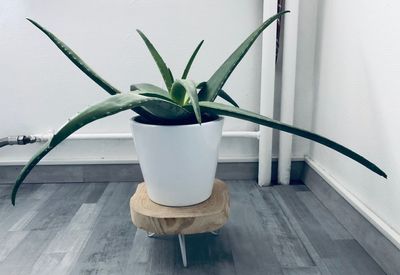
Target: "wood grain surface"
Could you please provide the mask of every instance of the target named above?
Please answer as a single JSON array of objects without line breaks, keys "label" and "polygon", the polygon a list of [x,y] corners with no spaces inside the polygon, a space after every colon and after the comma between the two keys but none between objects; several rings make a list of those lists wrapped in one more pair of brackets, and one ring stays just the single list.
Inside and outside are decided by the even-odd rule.
[{"label": "wood grain surface", "polygon": [[207,232],[216,230],[220,228],[227,222],[229,214],[229,192],[227,186],[223,181],[216,179],[214,183],[212,194],[209,199],[201,203],[195,205],[183,207],[170,207],[157,204],[150,200],[147,193],[145,183],[139,184],[135,193],[130,200],[130,205],[132,221],[137,227],[153,233],[164,235],[169,234],[191,234]]}]

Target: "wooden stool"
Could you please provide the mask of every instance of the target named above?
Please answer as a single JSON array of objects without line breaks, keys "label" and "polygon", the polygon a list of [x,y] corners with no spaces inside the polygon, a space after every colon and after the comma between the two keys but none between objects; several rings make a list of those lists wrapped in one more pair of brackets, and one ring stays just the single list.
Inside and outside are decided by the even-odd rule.
[{"label": "wooden stool", "polygon": [[203,202],[192,206],[178,207],[170,207],[157,204],[150,200],[148,196],[145,183],[139,184],[135,193],[130,200],[131,217],[134,224],[139,228],[147,231],[149,238],[155,234],[164,235],[178,234],[183,264],[186,267],[187,266],[186,251],[184,236],[186,234],[191,234],[209,232],[214,233],[226,223],[229,215],[229,193],[226,185],[222,180],[215,179],[212,194],[210,198]]}]

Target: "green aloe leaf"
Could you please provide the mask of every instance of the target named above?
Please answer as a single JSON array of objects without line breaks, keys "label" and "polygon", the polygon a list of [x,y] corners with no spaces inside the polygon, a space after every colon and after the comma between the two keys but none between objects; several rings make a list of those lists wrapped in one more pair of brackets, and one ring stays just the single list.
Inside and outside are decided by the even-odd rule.
[{"label": "green aloe leaf", "polygon": [[102,102],[88,108],[69,120],[65,125],[61,127],[53,137],[32,157],[22,170],[17,179],[13,188],[11,200],[14,206],[15,204],[16,195],[20,186],[37,163],[53,149],[70,135],[74,132],[86,125],[94,121],[120,112],[129,109],[137,107],[149,108],[150,110],[155,109],[164,109],[164,113],[171,113],[180,109],[182,109],[184,113],[190,113],[179,106],[164,100],[152,97],[146,97],[131,92],[122,94],[115,95]]},{"label": "green aloe leaf", "polygon": [[225,100],[233,105],[233,106],[238,107],[240,106],[224,91],[223,90],[219,90],[218,95],[219,96]]},{"label": "green aloe leaf", "polygon": [[[187,110],[178,105],[171,100],[166,100],[162,99],[164,100],[154,102],[150,105],[135,107],[133,110],[145,118],[150,122],[157,124],[173,124],[186,123],[193,116],[193,112],[191,110]],[[150,96],[154,98],[163,99],[157,95]]]},{"label": "green aloe leaf", "polygon": [[204,40],[202,40],[198,45],[193,53],[190,58],[185,68],[181,78],[184,79],[188,78],[187,77],[193,62],[197,54],[201,47],[204,42]]},{"label": "green aloe leaf", "polygon": [[283,11],[271,17],[267,20],[259,27],[240,45],[216,71],[207,82],[207,86],[200,91],[199,96],[199,101],[214,101],[219,92],[233,71],[248,51],[260,34],[271,24],[277,19],[281,16],[290,11]]},{"label": "green aloe leaf", "polygon": [[174,77],[171,70],[170,69],[169,67],[168,69],[168,73],[169,71],[170,78],[172,82],[174,81]]},{"label": "green aloe leaf", "polygon": [[38,23],[31,19],[27,18],[28,22],[29,21],[40,30],[53,41],[58,48],[83,72],[96,83],[111,95],[120,94],[121,92],[101,77],[88,66],[76,53],[63,42],[54,35],[54,34],[47,30]]},{"label": "green aloe leaf", "polygon": [[131,85],[131,91],[137,92],[139,94],[145,96],[155,97],[159,98],[173,102],[173,101],[168,92],[161,88],[157,86],[151,84],[145,83],[138,83],[140,84],[135,84]]},{"label": "green aloe leaf", "polygon": [[186,96],[186,91],[184,86],[180,83],[176,81],[175,81],[172,86],[171,91],[170,93],[171,97],[175,103],[181,105],[181,106],[184,105]]},{"label": "green aloe leaf", "polygon": [[[137,84],[131,85],[131,91],[137,92],[139,94],[145,96],[154,97],[166,100],[172,103],[171,105],[158,107],[154,107],[155,105],[151,107],[138,107],[134,108],[134,111],[148,120],[160,124],[168,124],[168,120],[177,120],[181,118],[185,120],[191,115],[188,111],[175,104],[170,95],[167,91],[155,85],[150,84],[146,83],[141,83]],[[171,106],[175,106],[173,110],[170,110]]]},{"label": "green aloe leaf", "polygon": [[[152,115],[156,117],[161,121],[168,121],[176,123],[174,124],[179,124],[180,121],[184,122],[184,121],[193,116],[193,112],[191,110],[187,110],[176,104],[170,101],[164,100],[160,100],[148,105],[141,107],[146,111]],[[154,98],[156,97],[151,97]]]},{"label": "green aloe leaf", "polygon": [[169,102],[174,103],[174,102],[169,96],[165,96],[164,94],[153,92],[149,92],[137,90],[138,91],[132,91],[135,92],[140,95],[145,96],[158,98],[169,101]]},{"label": "green aloe leaf", "polygon": [[172,86],[173,81],[173,77],[171,72],[164,61],[161,56],[157,51],[154,46],[144,34],[140,30],[136,30],[144,41],[146,45],[157,65],[163,78],[167,88],[169,92],[170,91]]},{"label": "green aloe leaf", "polygon": [[196,86],[194,82],[190,80],[180,79],[181,80],[176,80],[173,85],[173,87],[171,91],[171,96],[173,96],[175,92],[179,97],[178,100],[181,106],[185,103],[185,99],[187,95],[190,99],[190,103],[192,107],[196,117],[197,122],[201,125],[201,115]]},{"label": "green aloe leaf", "polygon": [[372,171],[387,179],[387,175],[380,168],[362,156],[338,143],[317,134],[298,128],[292,126],[249,111],[230,106],[223,104],[212,102],[200,102],[200,105],[203,112],[209,112],[213,114],[229,116],[245,120],[279,130],[300,136],[304,138],[309,139],[324,145],[354,160]]},{"label": "green aloe leaf", "polygon": [[[218,92],[218,96],[222,98],[233,105],[233,106],[238,107],[240,106],[225,92],[226,91],[220,90]],[[198,90],[199,89],[201,89],[206,88],[207,84],[207,82],[202,82],[197,85]]]},{"label": "green aloe leaf", "polygon": [[136,107],[132,109],[134,111],[140,116],[147,120],[148,121],[152,121],[156,124],[163,124],[164,120],[161,119],[151,113],[143,108],[144,107]]},{"label": "green aloe leaf", "polygon": [[131,85],[131,91],[138,90],[142,91],[143,92],[150,92],[163,94],[167,96],[169,96],[169,92],[155,85],[147,83],[138,83],[136,84]]}]

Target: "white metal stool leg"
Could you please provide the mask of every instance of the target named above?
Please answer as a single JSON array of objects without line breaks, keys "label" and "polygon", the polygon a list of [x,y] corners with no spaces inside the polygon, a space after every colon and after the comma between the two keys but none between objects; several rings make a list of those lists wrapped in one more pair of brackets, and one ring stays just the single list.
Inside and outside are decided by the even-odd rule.
[{"label": "white metal stool leg", "polygon": [[155,233],[146,231],[147,235],[147,237],[151,238],[155,236]]},{"label": "white metal stool leg", "polygon": [[220,233],[220,229],[214,231],[210,231],[211,234],[215,236],[218,236]]},{"label": "white metal stool leg", "polygon": [[186,251],[185,240],[185,236],[182,234],[178,234],[178,236],[180,247],[182,259],[183,265],[185,267],[187,267],[187,262]]}]

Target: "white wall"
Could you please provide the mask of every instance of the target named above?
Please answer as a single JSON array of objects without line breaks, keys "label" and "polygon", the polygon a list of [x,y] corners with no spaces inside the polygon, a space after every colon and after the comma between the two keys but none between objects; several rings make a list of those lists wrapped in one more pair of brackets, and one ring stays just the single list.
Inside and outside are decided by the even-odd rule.
[{"label": "white wall", "polygon": [[[186,1],[175,0],[165,1],[126,0],[114,1],[99,0],[81,1],[51,1],[5,0],[0,2],[0,77],[2,82],[0,108],[1,121],[0,137],[11,135],[44,133],[56,129],[77,112],[90,105],[105,99],[108,95],[82,73],[39,31],[26,21],[25,16],[35,19],[61,38],[101,75],[121,90],[128,90],[131,83],[150,82],[163,85],[157,69],[135,29],[143,30],[154,43],[176,75],[180,74],[194,48],[202,38],[205,42],[193,66],[191,77],[197,80],[206,80],[211,74],[251,31],[261,23],[263,0],[240,0],[233,2],[228,0]],[[66,142],[46,157],[41,163],[133,161],[136,157],[133,151],[133,142],[129,140],[80,141]],[[261,41],[257,41],[226,84],[225,88],[242,107],[255,111],[259,111],[260,67]],[[258,142],[252,139],[236,138],[225,138],[222,143],[220,158],[227,161],[253,161],[257,159]],[[132,115],[130,111],[94,123],[81,129],[78,133],[126,133],[130,132],[128,120]],[[24,163],[41,145],[36,145],[3,148],[0,152],[0,164]],[[224,131],[256,130],[257,126],[243,121],[227,119]],[[300,143],[294,146],[294,157],[302,157],[308,149]],[[301,125],[307,125],[307,116],[298,115]],[[274,145],[273,154],[277,155],[278,148]]]},{"label": "white wall", "polygon": [[[193,66],[191,77],[199,81],[206,80],[243,39],[262,22],[262,0],[237,0],[234,5],[229,0],[209,1],[182,1],[178,0],[162,1],[130,1],[126,0],[114,1],[99,0],[83,1],[50,1],[6,0],[0,2],[0,61],[1,94],[0,109],[1,121],[0,136],[41,133],[56,129],[70,117],[87,106],[104,99],[109,96],[82,73],[54,46],[50,40],[28,22],[25,17],[33,18],[55,33],[71,47],[101,75],[122,90],[128,90],[131,83],[148,82],[163,85],[156,66],[135,29],[139,28],[150,37],[176,75],[180,75],[190,55],[199,41],[206,40]],[[128,160],[136,159],[129,148],[134,145],[130,140],[113,141],[69,141],[46,158],[47,162],[68,162],[98,160]],[[261,44],[259,40],[252,48],[225,86],[226,90],[245,108],[258,111],[260,82],[260,60]],[[130,111],[94,123],[82,129],[79,133],[126,133],[130,131],[128,120],[132,115]],[[223,142],[222,154],[225,159],[254,159],[257,155],[257,141],[230,139]],[[0,160],[3,164],[25,161],[40,145],[32,145],[28,147],[11,147],[0,150]],[[224,130],[255,130],[258,126],[228,118]]]},{"label": "white wall", "polygon": [[315,144],[311,146],[311,158],[336,180],[332,181],[338,187],[348,191],[354,202],[358,203],[361,210],[370,211],[370,218],[382,223],[387,230],[393,230],[393,237],[399,238],[400,228],[400,139],[400,26],[398,12],[400,8],[400,2],[387,0],[378,1],[366,0],[349,1],[341,0],[320,0],[318,4],[318,13],[315,60],[314,105],[314,119],[312,129],[348,146],[374,162],[388,173],[388,181],[378,176],[354,162],[330,150]]}]

